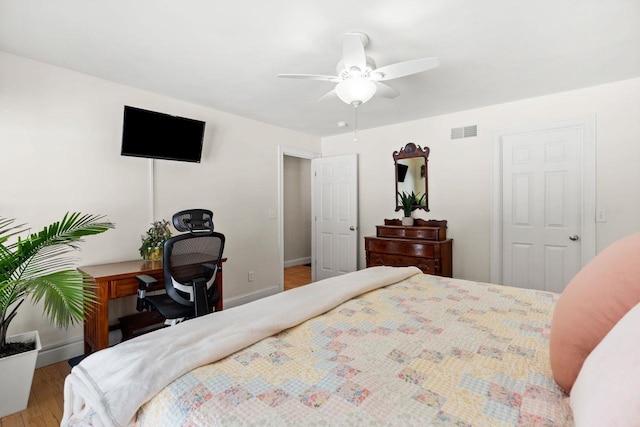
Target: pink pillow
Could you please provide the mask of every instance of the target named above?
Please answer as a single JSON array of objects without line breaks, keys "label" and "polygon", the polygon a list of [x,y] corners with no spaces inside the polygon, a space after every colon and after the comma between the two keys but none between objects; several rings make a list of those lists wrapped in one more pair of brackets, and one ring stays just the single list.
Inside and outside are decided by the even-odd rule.
[{"label": "pink pillow", "polygon": [[612,329],[595,348],[586,359],[571,391],[570,403],[576,426],[627,426],[640,425],[640,341],[637,334],[640,329],[640,303],[627,313]]},{"label": "pink pillow", "polygon": [[550,338],[550,360],[553,376],[560,387],[568,393],[571,389],[586,358],[602,339],[625,314],[640,301],[640,232],[612,244],[601,252],[580,271],[576,275],[567,286],[560,297],[554,310]]}]

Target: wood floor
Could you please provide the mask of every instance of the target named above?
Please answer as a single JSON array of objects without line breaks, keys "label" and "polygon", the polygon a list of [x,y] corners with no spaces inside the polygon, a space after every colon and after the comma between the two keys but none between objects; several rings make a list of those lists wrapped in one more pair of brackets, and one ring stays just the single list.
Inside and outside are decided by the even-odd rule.
[{"label": "wood floor", "polygon": [[[63,393],[64,379],[70,372],[70,368],[66,360],[58,363],[43,367],[35,370],[32,386],[27,409],[0,419],[0,427],[31,426],[58,427],[62,418],[63,410]],[[284,269],[284,291],[311,283],[311,267],[302,265]]]},{"label": "wood floor", "polygon": [[304,285],[311,283],[311,265],[300,265],[298,266],[290,267],[284,269],[284,291],[288,290]]}]

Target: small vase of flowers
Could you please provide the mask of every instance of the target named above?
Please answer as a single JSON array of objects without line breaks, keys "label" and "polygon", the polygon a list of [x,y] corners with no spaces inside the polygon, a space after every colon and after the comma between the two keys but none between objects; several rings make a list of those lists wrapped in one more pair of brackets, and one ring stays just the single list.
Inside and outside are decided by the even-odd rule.
[{"label": "small vase of flowers", "polygon": [[169,222],[165,220],[160,220],[152,222],[152,227],[147,230],[146,234],[141,236],[142,244],[139,250],[141,255],[145,260],[152,261],[158,261],[162,259],[164,242],[172,236],[169,226]]}]

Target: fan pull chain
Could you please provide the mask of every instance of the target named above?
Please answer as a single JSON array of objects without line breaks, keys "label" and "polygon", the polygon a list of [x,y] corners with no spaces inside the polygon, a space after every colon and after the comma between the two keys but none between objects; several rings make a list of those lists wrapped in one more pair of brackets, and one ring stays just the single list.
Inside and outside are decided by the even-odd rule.
[{"label": "fan pull chain", "polygon": [[353,141],[356,142],[358,142],[358,105],[360,104],[355,104],[354,102],[355,112],[355,126],[354,137]]}]

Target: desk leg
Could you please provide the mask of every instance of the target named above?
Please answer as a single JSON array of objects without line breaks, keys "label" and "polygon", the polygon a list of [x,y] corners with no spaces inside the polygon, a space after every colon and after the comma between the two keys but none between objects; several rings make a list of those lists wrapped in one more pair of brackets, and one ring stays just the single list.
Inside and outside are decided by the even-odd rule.
[{"label": "desk leg", "polygon": [[109,343],[108,294],[109,282],[98,282],[95,289],[96,295],[96,304],[92,308],[90,313],[85,312],[85,317],[84,344],[85,356],[93,351],[97,351],[108,347]]},{"label": "desk leg", "polygon": [[89,314],[85,309],[84,330],[84,354],[87,355],[91,353],[91,346],[89,340],[89,330],[92,326],[92,321],[90,318],[91,314]]}]

